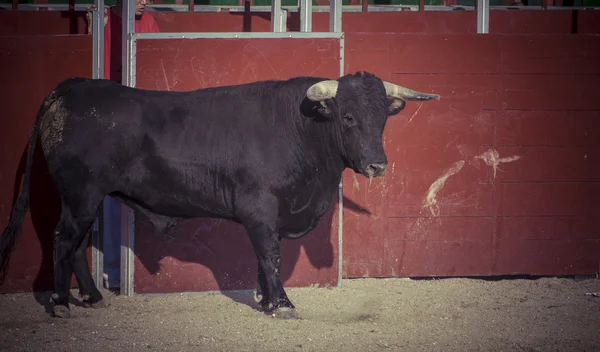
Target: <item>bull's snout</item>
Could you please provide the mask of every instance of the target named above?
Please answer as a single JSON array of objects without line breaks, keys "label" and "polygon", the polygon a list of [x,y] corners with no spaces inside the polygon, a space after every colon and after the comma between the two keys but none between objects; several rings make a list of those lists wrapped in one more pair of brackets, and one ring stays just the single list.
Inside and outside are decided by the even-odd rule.
[{"label": "bull's snout", "polygon": [[366,173],[368,177],[377,177],[384,176],[386,172],[387,168],[387,164],[379,163],[375,164],[372,164],[368,165],[366,169]]}]

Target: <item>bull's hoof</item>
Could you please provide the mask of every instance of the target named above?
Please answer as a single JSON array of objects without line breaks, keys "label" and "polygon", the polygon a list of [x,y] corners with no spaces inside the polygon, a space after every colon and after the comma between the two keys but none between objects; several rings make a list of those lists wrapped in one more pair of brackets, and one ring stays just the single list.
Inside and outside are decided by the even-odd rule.
[{"label": "bull's hoof", "polygon": [[84,300],[82,303],[83,307],[86,308],[94,308],[99,309],[106,308],[109,306],[108,305],[103,299],[97,302],[93,302],[89,300]]},{"label": "bull's hoof", "polygon": [[299,316],[294,308],[281,307],[274,310],[272,314],[273,317],[276,318],[284,320],[289,320],[300,319]]},{"label": "bull's hoof", "polygon": [[69,318],[70,316],[70,312],[69,308],[63,305],[54,305],[53,308],[53,313],[55,317],[62,318]]}]

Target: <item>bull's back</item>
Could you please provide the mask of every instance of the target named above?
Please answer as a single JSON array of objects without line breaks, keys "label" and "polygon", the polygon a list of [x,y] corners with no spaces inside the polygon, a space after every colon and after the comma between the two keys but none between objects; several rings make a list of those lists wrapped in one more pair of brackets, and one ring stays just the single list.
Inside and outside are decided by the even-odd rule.
[{"label": "bull's back", "polygon": [[108,177],[113,173],[122,172],[134,159],[139,154],[141,135],[141,115],[145,92],[132,89],[110,81],[77,78],[64,81],[49,94],[44,102],[46,109],[42,111],[40,129],[40,139],[50,170],[56,172],[82,173],[74,167],[79,164],[79,169],[102,170]]}]

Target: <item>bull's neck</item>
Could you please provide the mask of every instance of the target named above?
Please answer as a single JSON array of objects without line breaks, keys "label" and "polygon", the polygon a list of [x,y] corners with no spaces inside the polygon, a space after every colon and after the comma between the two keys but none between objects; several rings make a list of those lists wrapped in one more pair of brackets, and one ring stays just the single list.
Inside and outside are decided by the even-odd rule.
[{"label": "bull's neck", "polygon": [[307,172],[324,181],[337,180],[340,178],[345,167],[341,149],[341,137],[340,133],[332,122],[309,120],[302,124],[300,133],[305,150],[306,170],[303,172]]}]

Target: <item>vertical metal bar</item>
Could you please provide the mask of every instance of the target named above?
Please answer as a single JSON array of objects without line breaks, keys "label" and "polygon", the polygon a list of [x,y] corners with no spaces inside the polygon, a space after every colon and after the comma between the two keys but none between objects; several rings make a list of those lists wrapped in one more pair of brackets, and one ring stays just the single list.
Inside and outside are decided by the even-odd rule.
[{"label": "vertical metal bar", "polygon": [[12,10],[17,10],[18,8],[18,0],[13,0],[12,3]]},{"label": "vertical metal bar", "polygon": [[189,12],[194,12],[195,10],[194,11],[195,4],[195,0],[189,0]]},{"label": "vertical metal bar", "polygon": [[477,0],[477,33],[481,33],[485,34],[489,33],[489,0]]},{"label": "vertical metal bar", "polygon": [[[343,176],[340,178],[338,194],[339,203],[338,210],[338,282],[337,287],[341,287],[343,279]],[[345,74],[344,53],[345,49],[344,40],[343,34],[340,39],[340,69],[339,73],[340,77]]]},{"label": "vertical metal bar", "polygon": [[131,296],[134,294],[133,279],[133,273],[134,269],[133,262],[134,230],[135,222],[134,213],[132,209],[124,205],[121,205],[121,251],[120,274],[120,294],[126,296]]},{"label": "vertical metal bar", "polygon": [[96,11],[93,12],[92,17],[93,55],[93,78],[98,79],[104,78],[104,8],[105,10],[104,0],[95,0]]},{"label": "vertical metal bar", "polygon": [[123,21],[122,36],[122,80],[123,84],[131,87],[135,87],[135,82],[132,78],[132,73],[135,66],[135,60],[134,53],[132,50],[132,42],[133,44],[132,35],[135,30],[135,0],[123,0],[123,8],[122,15]]},{"label": "vertical metal bar", "polygon": [[342,0],[330,0],[330,21],[329,32],[342,32]]},{"label": "vertical metal bar", "polygon": [[281,17],[280,24],[280,32],[287,32],[287,19],[288,11],[285,9],[281,9],[280,16]]},{"label": "vertical metal bar", "polygon": [[271,32],[283,32],[282,27],[282,22],[283,16],[282,18],[281,0],[272,0],[271,11]]},{"label": "vertical metal bar", "polygon": [[96,286],[100,290],[103,286],[103,272],[104,264],[103,260],[104,258],[103,253],[104,241],[103,232],[104,234],[103,220],[103,216],[101,211],[101,215],[97,217],[93,225],[91,234],[92,238],[92,276]]},{"label": "vertical metal bar", "polygon": [[[92,15],[93,58],[93,67],[92,74],[94,79],[104,79],[104,0],[94,0],[96,8]],[[104,257],[103,244],[104,240],[103,236],[105,228],[101,225],[103,221],[103,216],[101,215],[95,219],[92,231],[92,276],[96,286],[99,290],[103,285],[103,276],[104,266],[103,261]]]},{"label": "vertical metal bar", "polygon": [[369,6],[368,0],[362,0],[362,12],[368,12],[368,4]]},{"label": "vertical metal bar", "polygon": [[74,11],[75,9],[75,0],[69,0],[69,11]]},{"label": "vertical metal bar", "polygon": [[[121,247],[120,294],[130,296],[134,294],[133,287],[133,256],[134,234],[134,214],[133,210],[122,204],[121,207]],[[135,87],[135,73],[136,61],[135,42],[131,36],[135,31],[135,0],[124,0],[122,16],[123,20],[122,41],[122,81],[124,85],[131,87]]]},{"label": "vertical metal bar", "polygon": [[300,0],[300,32],[312,32],[312,0]]},{"label": "vertical metal bar", "polygon": [[419,3],[419,11],[425,11],[425,5],[424,0],[420,0]]}]

